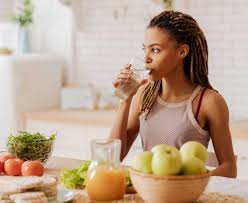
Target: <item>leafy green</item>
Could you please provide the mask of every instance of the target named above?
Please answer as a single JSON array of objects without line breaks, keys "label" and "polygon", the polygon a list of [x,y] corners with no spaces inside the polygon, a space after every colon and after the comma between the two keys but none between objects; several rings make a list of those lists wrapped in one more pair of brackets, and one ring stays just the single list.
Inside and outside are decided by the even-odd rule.
[{"label": "leafy green", "polygon": [[18,158],[25,160],[39,160],[43,162],[44,162],[50,157],[53,146],[54,141],[56,138],[56,134],[54,134],[47,138],[47,137],[39,133],[35,133],[33,134],[23,131],[19,131],[17,135],[10,135],[7,142],[8,152]]},{"label": "leafy green", "polygon": [[82,165],[79,167],[75,169],[71,170],[67,169],[63,169],[60,174],[60,178],[59,179],[62,184],[67,188],[70,189],[81,188],[85,187],[86,183],[86,179],[87,173],[90,163],[90,161],[84,161]]},{"label": "leafy green", "polygon": [[[60,174],[60,178],[59,179],[62,184],[68,189],[83,188],[86,186],[86,181],[87,173],[90,163],[90,161],[84,161],[84,163],[79,167],[75,169],[70,170],[68,169],[63,169]],[[132,186],[131,180],[129,174],[129,172],[127,168],[125,168],[126,186],[127,187]]]},{"label": "leafy green", "polygon": [[131,181],[129,172],[128,168],[125,167],[125,173],[126,183],[126,187],[132,186],[132,182]]}]

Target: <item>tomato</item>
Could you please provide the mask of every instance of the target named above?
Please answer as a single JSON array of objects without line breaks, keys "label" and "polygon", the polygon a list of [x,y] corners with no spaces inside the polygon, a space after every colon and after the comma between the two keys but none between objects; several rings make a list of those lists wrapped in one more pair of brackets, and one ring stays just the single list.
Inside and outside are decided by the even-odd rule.
[{"label": "tomato", "polygon": [[21,175],[21,171],[22,163],[19,159],[10,159],[6,161],[4,165],[4,169],[7,175],[17,176]]},{"label": "tomato", "polygon": [[0,163],[0,175],[4,170],[4,164],[1,160]]},{"label": "tomato", "polygon": [[42,176],[44,172],[44,167],[42,163],[43,162],[37,161],[25,161],[23,164],[21,169],[23,177],[24,176]]},{"label": "tomato", "polygon": [[20,163],[21,166],[24,162],[23,160],[17,158],[15,160],[19,163]]},{"label": "tomato", "polygon": [[[4,154],[6,155],[1,155],[0,157],[0,161],[4,163],[8,160],[10,159],[14,159],[15,157],[9,154]],[[5,172],[5,170],[3,167],[3,172]]]},{"label": "tomato", "polygon": [[9,159],[14,159],[15,157],[11,155],[7,154],[0,156],[0,161],[4,163],[6,162],[4,161],[7,161]]}]

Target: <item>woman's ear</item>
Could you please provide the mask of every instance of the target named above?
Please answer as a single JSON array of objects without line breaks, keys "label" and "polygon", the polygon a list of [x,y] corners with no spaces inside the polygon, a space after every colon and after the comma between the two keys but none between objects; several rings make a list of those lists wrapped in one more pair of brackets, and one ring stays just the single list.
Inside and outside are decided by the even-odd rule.
[{"label": "woman's ear", "polygon": [[179,51],[180,57],[184,58],[188,55],[189,51],[189,46],[186,44],[181,44],[179,48]]}]

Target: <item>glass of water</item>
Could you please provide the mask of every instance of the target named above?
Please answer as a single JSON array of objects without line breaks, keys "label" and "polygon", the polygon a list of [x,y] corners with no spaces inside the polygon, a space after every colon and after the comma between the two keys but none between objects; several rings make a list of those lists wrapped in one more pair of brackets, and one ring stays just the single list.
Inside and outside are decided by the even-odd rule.
[{"label": "glass of water", "polygon": [[140,82],[147,77],[149,73],[149,69],[146,67],[146,63],[141,58],[135,57],[131,60],[130,65],[131,63],[131,69],[133,72],[130,78],[117,86],[114,93],[117,96],[121,99],[123,100],[127,100],[139,87],[140,86]]}]

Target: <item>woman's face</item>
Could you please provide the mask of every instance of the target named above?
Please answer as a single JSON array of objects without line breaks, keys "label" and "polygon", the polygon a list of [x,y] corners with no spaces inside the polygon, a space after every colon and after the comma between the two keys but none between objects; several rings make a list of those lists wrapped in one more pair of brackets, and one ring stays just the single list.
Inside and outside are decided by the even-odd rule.
[{"label": "woman's face", "polygon": [[168,75],[174,73],[177,68],[181,68],[182,70],[183,62],[183,58],[181,54],[180,53],[180,48],[177,43],[175,39],[173,38],[165,31],[155,27],[156,28],[149,28],[145,31],[144,48],[145,54],[144,59],[147,63],[148,68],[151,69],[149,76],[150,81],[151,80],[160,80],[160,79],[168,77]]}]

